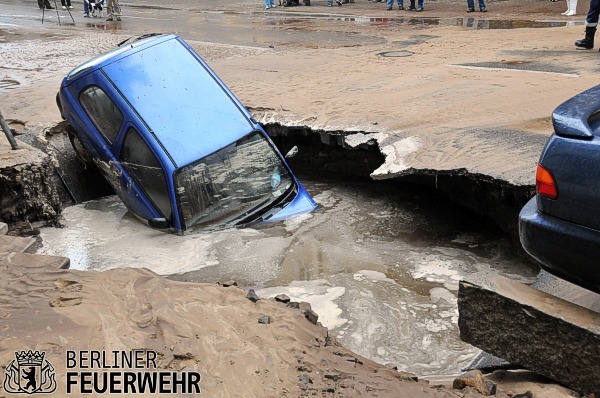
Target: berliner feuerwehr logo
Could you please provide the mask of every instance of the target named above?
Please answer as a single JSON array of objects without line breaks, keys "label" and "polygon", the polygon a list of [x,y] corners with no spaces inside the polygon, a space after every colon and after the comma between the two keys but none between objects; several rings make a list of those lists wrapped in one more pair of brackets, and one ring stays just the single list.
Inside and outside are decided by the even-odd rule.
[{"label": "berliner feuerwehr logo", "polygon": [[45,359],[45,352],[28,350],[15,352],[15,360],[10,361],[5,371],[4,388],[7,393],[23,393],[30,394],[51,393],[55,391],[57,386],[56,383],[54,369],[50,362]]}]

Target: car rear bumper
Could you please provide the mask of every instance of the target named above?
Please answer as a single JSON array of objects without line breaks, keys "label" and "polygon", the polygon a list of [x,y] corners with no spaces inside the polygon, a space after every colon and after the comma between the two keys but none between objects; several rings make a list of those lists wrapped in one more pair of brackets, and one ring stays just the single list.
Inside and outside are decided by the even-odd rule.
[{"label": "car rear bumper", "polygon": [[522,209],[519,216],[519,233],[521,243],[526,251],[541,263],[542,267],[553,274],[570,281],[585,288],[593,290],[600,293],[600,231],[574,224],[548,215],[538,211],[535,196]]}]

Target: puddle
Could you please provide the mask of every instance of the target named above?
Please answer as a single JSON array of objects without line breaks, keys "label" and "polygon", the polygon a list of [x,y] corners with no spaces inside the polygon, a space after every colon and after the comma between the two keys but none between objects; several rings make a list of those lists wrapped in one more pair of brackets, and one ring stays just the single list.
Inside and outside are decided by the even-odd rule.
[{"label": "puddle", "polygon": [[410,51],[402,50],[400,51],[389,51],[378,53],[379,56],[386,57],[407,57],[413,55],[414,53]]},{"label": "puddle", "polygon": [[390,363],[421,375],[458,372],[476,356],[478,350],[461,342],[458,335],[456,293],[460,276],[483,270],[491,270],[521,281],[532,282],[538,271],[521,263],[507,237],[475,216],[432,196],[430,191],[423,192],[370,181],[307,181],[301,178],[321,208],[312,214],[256,229],[234,229],[177,236],[151,230],[129,214],[117,197],[109,197],[64,209],[64,228],[43,228],[40,233],[44,243],[41,253],[70,256],[72,268],[101,270],[117,267],[145,267],[176,280],[210,282],[236,280],[240,285],[255,288],[262,297],[285,293],[295,300],[309,301],[319,316],[319,320],[345,345],[356,352],[381,363]]},{"label": "puddle", "polygon": [[332,20],[346,22],[360,23],[373,25],[376,27],[400,25],[448,26],[459,26],[485,30],[506,29],[539,28],[546,28],[583,25],[582,21],[578,22],[568,21],[546,21],[524,20],[507,20],[487,19],[471,17],[457,18],[443,18],[415,17],[408,16],[391,18],[381,17],[345,17],[329,18]]},{"label": "puddle", "polygon": [[98,21],[99,22],[89,22],[84,25],[89,28],[93,28],[106,31],[118,31],[123,30],[123,29],[120,23],[105,23],[104,21],[103,23],[104,18],[100,20],[103,22]]},{"label": "puddle", "polygon": [[556,64],[549,62],[542,62],[523,60],[503,60],[498,62],[482,62],[472,63],[456,64],[451,66],[458,67],[476,69],[503,69],[524,71],[565,75],[572,76],[579,76],[579,71],[571,67],[560,64]]}]

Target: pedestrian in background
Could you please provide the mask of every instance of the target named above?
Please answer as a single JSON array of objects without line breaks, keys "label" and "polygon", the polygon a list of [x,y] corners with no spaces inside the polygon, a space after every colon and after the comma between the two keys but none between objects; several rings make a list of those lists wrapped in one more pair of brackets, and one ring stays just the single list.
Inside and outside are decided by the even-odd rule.
[{"label": "pedestrian in background", "polygon": [[591,0],[585,23],[585,36],[583,39],[575,41],[575,46],[580,48],[587,49],[592,49],[594,46],[594,40],[596,32],[600,14],[600,0]]},{"label": "pedestrian in background", "polygon": [[[393,10],[394,0],[387,0],[387,6],[388,6],[387,10]],[[398,10],[402,10],[404,9],[403,4],[403,0],[397,0]]]},{"label": "pedestrian in background", "polygon": [[274,0],[264,0],[265,9],[275,8]]},{"label": "pedestrian in background", "polygon": [[65,10],[68,8],[69,9],[73,9],[72,5],[71,4],[71,0],[61,0],[62,9]]},{"label": "pedestrian in background", "polygon": [[38,0],[38,5],[40,9],[45,9],[43,8],[49,9],[53,9],[55,8],[51,6],[49,2],[49,0]]},{"label": "pedestrian in background", "polygon": [[406,9],[409,11],[417,11],[419,12],[424,11],[424,0],[418,0],[417,7],[415,7],[415,0],[410,0],[410,6]]},{"label": "pedestrian in background", "polygon": [[[487,12],[486,6],[485,5],[484,0],[478,0],[478,3],[480,12]],[[468,9],[467,12],[473,12],[475,11],[474,4],[474,0],[467,0]]]},{"label": "pedestrian in background", "polygon": [[107,11],[108,17],[105,21],[113,21],[115,17],[117,21],[121,21],[121,8],[119,2],[119,0],[108,0],[107,5]]},{"label": "pedestrian in background", "polygon": [[567,10],[564,12],[560,14],[562,15],[568,16],[572,16],[576,15],[576,11],[578,0],[566,0],[567,6]]}]

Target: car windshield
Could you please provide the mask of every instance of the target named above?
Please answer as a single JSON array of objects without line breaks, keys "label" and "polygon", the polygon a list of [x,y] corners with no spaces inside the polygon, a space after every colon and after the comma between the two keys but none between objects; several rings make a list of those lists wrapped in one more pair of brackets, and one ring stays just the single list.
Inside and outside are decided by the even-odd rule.
[{"label": "car windshield", "polygon": [[180,206],[185,228],[196,226],[237,224],[270,207],[295,184],[293,179],[280,158],[263,135],[259,132],[254,132],[249,135],[223,148],[216,152],[182,168],[175,174],[175,185],[177,198]]}]

